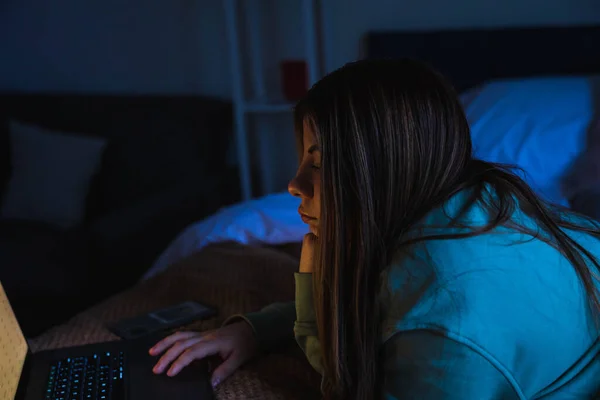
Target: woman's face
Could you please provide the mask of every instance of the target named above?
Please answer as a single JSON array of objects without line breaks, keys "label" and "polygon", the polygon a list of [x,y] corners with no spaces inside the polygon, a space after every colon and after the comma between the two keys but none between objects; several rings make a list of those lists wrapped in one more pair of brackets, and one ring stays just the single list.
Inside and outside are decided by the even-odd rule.
[{"label": "woman's face", "polygon": [[289,193],[298,198],[299,197],[302,201],[298,211],[304,222],[308,224],[311,232],[318,236],[318,232],[320,217],[320,181],[321,151],[317,143],[316,137],[309,123],[305,121],[303,128],[303,153],[301,162],[295,177],[290,182],[288,186]]}]

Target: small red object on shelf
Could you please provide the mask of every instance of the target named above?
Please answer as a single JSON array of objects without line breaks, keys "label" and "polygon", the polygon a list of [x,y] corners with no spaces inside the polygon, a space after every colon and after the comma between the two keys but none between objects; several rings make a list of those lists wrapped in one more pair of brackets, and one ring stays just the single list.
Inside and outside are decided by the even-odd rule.
[{"label": "small red object on shelf", "polygon": [[281,62],[281,75],[283,94],[288,101],[296,101],[302,98],[306,93],[308,89],[308,74],[306,61],[302,60],[286,60]]}]

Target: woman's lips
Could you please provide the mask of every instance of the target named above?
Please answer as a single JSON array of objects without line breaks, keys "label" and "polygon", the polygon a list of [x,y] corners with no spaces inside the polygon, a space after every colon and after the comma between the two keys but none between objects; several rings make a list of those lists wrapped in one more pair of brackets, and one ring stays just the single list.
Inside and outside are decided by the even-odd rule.
[{"label": "woman's lips", "polygon": [[310,217],[304,214],[300,213],[301,218],[304,223],[309,224],[314,224],[315,221],[316,223],[316,218]]}]

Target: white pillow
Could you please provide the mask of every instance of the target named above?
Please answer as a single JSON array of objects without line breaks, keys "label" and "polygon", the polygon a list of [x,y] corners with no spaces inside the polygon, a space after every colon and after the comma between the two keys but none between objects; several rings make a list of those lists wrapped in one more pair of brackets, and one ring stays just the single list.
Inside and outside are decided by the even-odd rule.
[{"label": "white pillow", "polygon": [[524,177],[534,190],[546,199],[555,203],[567,206],[567,200],[560,194],[561,179],[585,147],[587,131],[594,114],[594,108],[592,94],[592,79],[588,77],[556,77],[552,78],[535,78],[520,80],[509,80],[492,82],[479,89],[479,94],[464,106],[471,128],[475,156],[487,161],[514,164],[522,168],[527,173]]},{"label": "white pillow", "polygon": [[300,242],[305,234],[309,232],[307,225],[303,223],[298,213],[301,200],[286,193],[276,193],[223,208],[216,213],[205,219],[193,224],[180,233],[158,258],[153,265],[146,273],[143,279],[151,277],[164,270],[170,265],[195,253],[209,244],[230,241],[249,245],[266,244],[281,244],[293,242]]},{"label": "white pillow", "polygon": [[48,223],[61,228],[71,228],[81,223],[84,216],[87,193],[93,176],[99,168],[103,151],[107,142],[100,138],[64,134],[12,121],[10,125],[10,141],[12,172],[5,195],[1,212],[2,218],[31,220]]}]

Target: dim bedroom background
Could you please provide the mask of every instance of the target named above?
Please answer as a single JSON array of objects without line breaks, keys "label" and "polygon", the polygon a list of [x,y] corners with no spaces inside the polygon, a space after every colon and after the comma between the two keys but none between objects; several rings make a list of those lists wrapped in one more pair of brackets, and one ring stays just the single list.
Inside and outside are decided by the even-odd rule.
[{"label": "dim bedroom background", "polygon": [[[600,30],[596,27],[577,28],[520,29],[424,32],[370,32],[365,39],[365,58],[414,57],[428,62],[448,76],[459,93],[471,127],[474,150],[477,157],[489,161],[513,165],[521,169],[519,173],[541,197],[553,203],[568,207],[596,218],[600,218],[600,161],[595,164],[594,159],[600,160],[600,57],[595,53],[594,39]],[[307,229],[296,212],[300,202],[286,193],[277,193],[224,208],[210,217],[189,226],[165,249],[143,277],[148,278],[198,251],[209,244],[230,241],[251,245],[277,245],[301,241]]]},{"label": "dim bedroom background", "polygon": [[[477,156],[492,161],[515,164],[523,168],[525,178],[542,197],[559,204],[575,208],[587,202],[577,200],[594,193],[596,175],[589,170],[595,147],[597,103],[596,75],[600,74],[600,54],[595,47],[600,41],[600,26],[559,28],[431,31],[372,32],[365,36],[363,57],[373,58],[410,56],[427,61],[449,77],[461,95],[470,123]],[[214,305],[218,310],[218,317],[185,327],[203,330],[215,328],[230,314],[255,311],[273,302],[294,300],[293,272],[297,270],[299,258],[299,240],[308,231],[297,215],[298,200],[285,193],[276,193],[260,198],[223,208],[206,218],[197,218],[179,230],[175,240],[159,249],[153,265],[142,273],[144,279],[120,293],[31,339],[30,344],[33,351],[117,339],[106,328],[106,324],[188,300]],[[318,398],[320,379],[291,339],[280,351],[265,355],[240,369],[216,389],[218,399],[295,399]],[[567,181],[577,184],[565,187]]]}]

